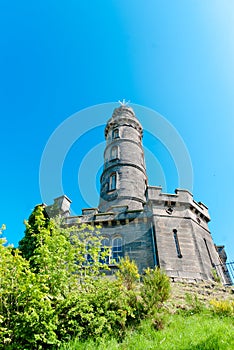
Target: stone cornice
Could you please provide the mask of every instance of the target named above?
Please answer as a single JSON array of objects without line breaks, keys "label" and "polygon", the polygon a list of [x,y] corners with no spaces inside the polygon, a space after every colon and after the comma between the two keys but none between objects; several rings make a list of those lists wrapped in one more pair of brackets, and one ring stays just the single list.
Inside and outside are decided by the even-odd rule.
[{"label": "stone cornice", "polygon": [[121,106],[121,107],[115,109],[113,113],[111,118],[108,121],[105,130],[105,137],[107,137],[107,135],[110,129],[121,126],[127,126],[135,128],[140,134],[142,138],[143,133],[143,129],[140,123],[136,117],[133,110],[130,108],[125,106]]},{"label": "stone cornice", "polygon": [[104,174],[112,168],[122,166],[130,166],[135,168],[141,171],[146,177],[147,179],[146,170],[141,167],[133,163],[125,162],[117,162],[113,164],[112,164],[103,170],[103,172],[100,178],[100,182],[102,182],[102,177],[103,179]]}]

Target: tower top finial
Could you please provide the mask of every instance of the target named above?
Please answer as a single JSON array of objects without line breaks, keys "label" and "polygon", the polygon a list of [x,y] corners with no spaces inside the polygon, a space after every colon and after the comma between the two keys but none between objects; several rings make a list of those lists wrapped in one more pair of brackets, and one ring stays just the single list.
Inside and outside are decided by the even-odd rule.
[{"label": "tower top finial", "polygon": [[123,101],[119,101],[121,100],[117,101],[119,102],[121,106],[127,106],[130,102],[130,100],[126,101],[124,98]]}]

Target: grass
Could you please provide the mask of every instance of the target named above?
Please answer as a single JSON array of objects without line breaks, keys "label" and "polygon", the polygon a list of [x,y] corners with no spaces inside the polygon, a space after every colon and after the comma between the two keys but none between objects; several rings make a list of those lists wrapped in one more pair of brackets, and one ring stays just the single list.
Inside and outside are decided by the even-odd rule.
[{"label": "grass", "polygon": [[[150,349],[161,350],[234,350],[234,320],[233,313],[227,313],[225,308],[226,302],[225,300],[229,300],[228,304],[233,303],[233,295],[231,290],[223,290],[223,287],[217,284],[209,285],[206,284],[194,285],[179,283],[173,285],[172,294],[165,306],[166,311],[165,316],[166,321],[164,329],[160,330],[156,330],[152,325],[152,320],[144,320],[137,328],[128,330],[126,335],[122,342],[112,338],[111,339],[105,338],[95,340],[90,339],[83,343],[77,339],[66,344],[59,349],[64,350],[146,350]],[[216,309],[211,306],[211,300],[219,300]]]},{"label": "grass", "polygon": [[60,349],[65,350],[110,350],[143,350],[147,349],[168,350],[234,350],[234,317],[220,317],[206,310],[196,314],[180,314],[168,315],[167,324],[163,330],[158,331],[153,328],[150,320],[143,321],[137,329],[133,330],[129,330],[122,343],[118,343],[117,339],[98,339],[97,341],[89,340],[85,342],[80,342],[76,340],[65,345]]}]

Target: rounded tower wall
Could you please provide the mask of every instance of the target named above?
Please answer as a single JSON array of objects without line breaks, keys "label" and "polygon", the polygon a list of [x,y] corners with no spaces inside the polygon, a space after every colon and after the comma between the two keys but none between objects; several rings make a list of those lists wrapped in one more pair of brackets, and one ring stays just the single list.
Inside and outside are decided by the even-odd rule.
[{"label": "rounded tower wall", "polygon": [[144,159],[144,155],[141,142],[142,138],[142,127],[131,108],[122,106],[114,110],[112,117],[107,123],[105,130],[106,146],[104,153],[104,169],[100,179],[101,184],[99,210],[103,212],[108,210],[114,206],[128,206],[129,210],[142,209],[146,200],[145,195],[147,183],[147,179]]},{"label": "rounded tower wall", "polygon": [[125,162],[135,164],[142,167],[142,171],[145,172],[145,168],[144,157],[143,149],[139,145],[132,141],[127,139],[125,140],[117,141],[108,145],[106,148],[104,154],[104,168],[109,165],[109,162],[112,161],[112,162],[117,161]]},{"label": "rounded tower wall", "polygon": [[[121,197],[138,198],[140,202],[145,202],[146,181],[146,177],[138,167],[130,164],[128,165],[116,164],[102,174],[101,185],[101,199],[105,198],[106,200],[110,198],[110,201],[114,197],[120,199]],[[109,181],[112,174],[116,174],[116,184],[115,189],[111,189]],[[115,196],[112,195],[115,193]]]},{"label": "rounded tower wall", "polygon": [[[141,145],[142,137],[142,129],[140,125],[134,121],[134,123],[131,123],[131,120],[127,123],[123,121],[123,123],[121,123],[121,119],[118,123],[116,122],[110,127],[106,128],[105,136],[106,140],[106,144],[107,146],[113,142],[114,141],[120,139],[128,139],[134,141],[140,145]],[[118,131],[118,133],[114,133]]]},{"label": "rounded tower wall", "polygon": [[127,127],[123,127],[122,130],[122,137],[136,142],[140,145],[141,145],[142,137],[140,133],[135,129],[128,126]]}]

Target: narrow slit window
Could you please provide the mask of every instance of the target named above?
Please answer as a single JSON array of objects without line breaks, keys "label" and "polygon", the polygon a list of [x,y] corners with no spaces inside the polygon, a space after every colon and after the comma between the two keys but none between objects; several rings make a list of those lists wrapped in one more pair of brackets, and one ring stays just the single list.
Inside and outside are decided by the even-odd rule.
[{"label": "narrow slit window", "polygon": [[114,129],[112,134],[112,138],[114,139],[119,137],[119,129]]},{"label": "narrow slit window", "polygon": [[115,190],[116,188],[116,182],[117,178],[116,173],[114,173],[110,175],[109,186],[109,191]]},{"label": "narrow slit window", "polygon": [[175,228],[173,231],[175,244],[178,258],[182,258],[182,255],[179,242],[178,238],[177,231]]}]

